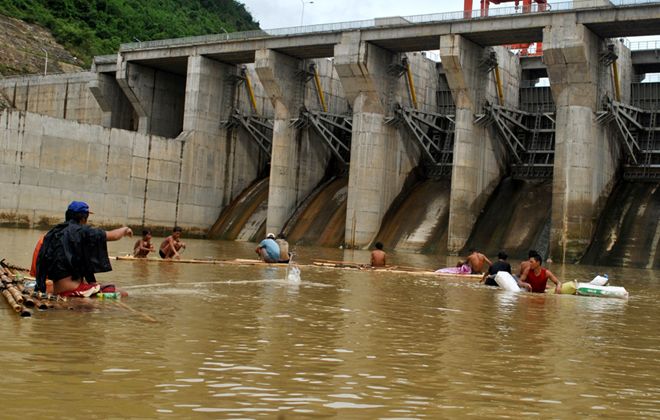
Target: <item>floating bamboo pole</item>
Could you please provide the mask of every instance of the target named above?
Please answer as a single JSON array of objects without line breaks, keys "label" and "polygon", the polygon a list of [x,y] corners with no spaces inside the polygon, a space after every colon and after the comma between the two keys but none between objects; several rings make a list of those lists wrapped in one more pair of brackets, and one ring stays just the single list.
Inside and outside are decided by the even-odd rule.
[{"label": "floating bamboo pole", "polygon": [[148,321],[153,323],[157,323],[158,322],[156,319],[149,315],[144,312],[137,310],[126,304],[122,302],[118,301],[114,301],[117,305],[127,310],[140,316],[144,319]]}]

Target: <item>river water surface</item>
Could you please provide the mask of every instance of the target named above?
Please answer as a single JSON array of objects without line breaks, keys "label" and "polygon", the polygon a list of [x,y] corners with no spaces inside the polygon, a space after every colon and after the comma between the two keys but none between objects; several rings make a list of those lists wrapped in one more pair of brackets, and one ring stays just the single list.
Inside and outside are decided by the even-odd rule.
[{"label": "river water surface", "polygon": [[[121,305],[111,301],[92,301],[84,311],[49,310],[21,319],[0,302],[1,405],[2,418],[45,417],[92,418],[296,418],[320,417],[377,419],[497,417],[587,418],[660,417],[659,271],[607,268],[612,283],[629,289],[628,301],[570,296],[515,295],[458,278],[438,278],[378,272],[341,271],[302,266],[300,285],[287,282],[285,268],[177,264],[113,261],[114,272],[99,275],[100,282],[113,282],[130,292]],[[40,231],[2,228],[1,258],[26,267]],[[216,241],[188,240],[187,258],[253,258],[254,244]],[[319,258],[368,262],[368,253],[316,248],[297,248],[301,264]],[[435,268],[455,260],[427,256],[398,254],[389,256],[393,264]],[[562,280],[590,280],[600,269],[589,266],[552,266]],[[133,239],[109,243],[112,256],[131,250]]]}]

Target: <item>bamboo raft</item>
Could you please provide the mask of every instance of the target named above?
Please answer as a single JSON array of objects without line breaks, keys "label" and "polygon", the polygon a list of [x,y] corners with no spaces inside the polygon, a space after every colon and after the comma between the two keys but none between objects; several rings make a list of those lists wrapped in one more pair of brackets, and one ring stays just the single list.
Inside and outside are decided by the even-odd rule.
[{"label": "bamboo raft", "polygon": [[[436,273],[434,270],[414,267],[395,265],[374,268],[369,264],[361,264],[353,262],[318,259],[309,264],[296,263],[297,267],[301,267],[342,270],[391,273],[445,278],[464,279],[472,281],[479,281],[482,277],[481,275],[463,274]],[[230,265],[239,266],[256,266],[287,267],[288,263],[266,263],[260,260],[254,259],[233,259],[229,260],[213,259],[173,259],[151,258],[138,258],[128,255],[124,256],[110,257],[112,260],[123,261],[194,264]]]},{"label": "bamboo raft", "polygon": [[14,311],[22,317],[31,317],[33,308],[44,310],[57,308],[58,309],[72,309],[67,299],[50,294],[35,292],[33,289],[25,287],[24,274],[28,271],[16,266],[5,263],[3,259],[0,263],[0,291],[8,304]]},{"label": "bamboo raft", "polygon": [[[93,310],[99,306],[93,301],[87,298],[74,298],[70,299],[52,294],[37,292],[31,287],[26,287],[26,280],[33,281],[34,279],[26,276],[29,269],[6,263],[3,258],[0,262],[0,291],[11,309],[22,317],[31,317],[33,309],[44,310],[56,309],[75,310]],[[156,323],[157,319],[116,299],[121,293],[115,293],[100,293],[94,296],[101,300],[106,299],[112,304],[137,316],[149,322]]]}]

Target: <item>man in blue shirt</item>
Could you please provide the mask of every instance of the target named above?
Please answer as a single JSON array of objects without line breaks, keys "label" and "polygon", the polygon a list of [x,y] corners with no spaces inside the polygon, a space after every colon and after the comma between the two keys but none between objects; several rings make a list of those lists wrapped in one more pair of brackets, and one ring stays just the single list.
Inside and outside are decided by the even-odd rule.
[{"label": "man in blue shirt", "polygon": [[265,262],[270,263],[277,263],[280,258],[280,250],[279,246],[275,240],[275,235],[272,233],[268,233],[265,239],[261,241],[255,251]]}]

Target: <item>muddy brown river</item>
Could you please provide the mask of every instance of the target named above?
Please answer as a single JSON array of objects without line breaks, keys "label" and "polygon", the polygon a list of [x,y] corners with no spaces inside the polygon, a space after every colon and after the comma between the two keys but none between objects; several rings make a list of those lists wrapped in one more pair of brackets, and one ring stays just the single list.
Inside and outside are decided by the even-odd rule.
[{"label": "muddy brown river", "polygon": [[[4,302],[0,303],[1,406],[2,418],[303,418],[316,417],[371,419],[536,417],[545,418],[621,418],[660,417],[660,337],[657,323],[660,318],[660,271],[584,266],[550,266],[562,280],[588,280],[607,271],[613,285],[625,286],[631,297],[627,300],[566,296],[512,294],[462,279],[374,272],[332,270],[302,266],[300,284],[287,281],[284,267],[249,267],[113,261],[113,272],[97,276],[102,283],[113,282],[131,294],[120,302],[92,300],[84,310],[35,312],[31,318],[19,318]],[[184,239],[189,244],[185,258],[253,258],[255,244]],[[0,257],[27,267],[39,231],[3,228]],[[368,252],[297,247],[298,260],[303,263],[319,258],[368,262]],[[450,264],[457,259],[392,253],[390,260],[394,264],[432,268]],[[131,251],[133,238],[109,244],[112,256]]]}]

